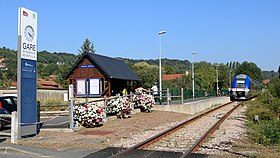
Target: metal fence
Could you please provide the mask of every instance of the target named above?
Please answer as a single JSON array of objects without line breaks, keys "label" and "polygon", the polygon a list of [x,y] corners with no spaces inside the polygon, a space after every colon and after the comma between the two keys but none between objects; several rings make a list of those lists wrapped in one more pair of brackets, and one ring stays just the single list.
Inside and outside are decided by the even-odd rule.
[{"label": "metal fence", "polygon": [[[193,98],[193,94],[192,90],[188,89],[180,88],[173,88],[169,89],[168,87],[168,89],[161,91],[162,93],[162,102],[159,101],[160,97],[161,96],[155,96],[153,97],[158,98],[157,101],[158,102],[169,105],[171,101],[172,102],[180,103],[180,100],[183,105],[184,101],[184,100],[191,99]],[[216,91],[214,90],[210,91],[200,90],[195,90],[194,93],[194,98],[204,98],[217,96]],[[222,97],[223,96],[228,94],[227,90],[225,90],[221,92]],[[156,91],[159,93],[161,92],[160,91]]]}]

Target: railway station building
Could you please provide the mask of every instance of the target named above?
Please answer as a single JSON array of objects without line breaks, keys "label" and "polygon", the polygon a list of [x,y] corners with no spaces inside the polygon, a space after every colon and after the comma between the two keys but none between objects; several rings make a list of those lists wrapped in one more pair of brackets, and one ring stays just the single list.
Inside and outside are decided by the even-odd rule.
[{"label": "railway station building", "polygon": [[104,56],[89,52],[85,52],[77,61],[63,78],[67,80],[68,88],[71,83],[74,87],[74,96],[84,98],[92,98],[109,97],[121,93],[123,89],[126,89],[128,94],[134,90],[141,80],[129,67],[124,61],[110,57]]}]

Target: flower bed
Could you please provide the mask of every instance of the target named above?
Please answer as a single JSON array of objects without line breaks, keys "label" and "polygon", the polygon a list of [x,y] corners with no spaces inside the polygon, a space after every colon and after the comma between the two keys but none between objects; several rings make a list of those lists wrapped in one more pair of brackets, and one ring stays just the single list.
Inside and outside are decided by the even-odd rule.
[{"label": "flower bed", "polygon": [[75,125],[77,126],[82,125],[80,126],[91,127],[97,126],[103,124],[104,121],[105,123],[106,114],[104,109],[96,103],[93,102],[86,105],[75,105],[73,111]]},{"label": "flower bed", "polygon": [[141,111],[144,112],[151,112],[153,109],[153,107],[155,104],[154,96],[143,93],[137,93],[137,95],[133,95],[131,100],[127,97],[123,97],[119,96],[110,100],[107,104],[106,110],[100,105],[96,102],[92,102],[88,104],[80,105],[75,105],[73,111],[75,125],[77,126],[94,127],[103,124],[104,121],[105,123],[106,115],[106,111],[107,113],[108,114],[116,114],[118,118],[127,118],[131,116],[132,108],[133,105],[135,108],[140,107]]},{"label": "flower bed", "polygon": [[144,112],[151,112],[153,110],[155,103],[154,97],[152,95],[148,95],[148,94],[143,93],[139,95],[134,95],[132,98],[132,100],[135,108],[136,107],[140,107],[141,111]]},{"label": "flower bed", "polygon": [[130,102],[128,97],[123,97],[117,96],[119,97],[110,100],[107,104],[108,107],[106,108],[107,112],[107,113],[112,114],[116,114],[118,118],[126,118],[130,117],[132,109],[131,104],[131,102]]}]

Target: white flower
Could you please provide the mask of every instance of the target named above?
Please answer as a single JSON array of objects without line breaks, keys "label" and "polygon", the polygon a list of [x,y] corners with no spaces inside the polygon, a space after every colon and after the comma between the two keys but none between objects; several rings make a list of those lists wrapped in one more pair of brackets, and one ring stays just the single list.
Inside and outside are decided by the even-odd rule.
[{"label": "white flower", "polygon": [[80,105],[75,105],[73,109],[74,116],[74,120],[76,125],[81,125],[87,127],[93,127],[97,125],[101,124],[105,121],[106,115],[106,114],[101,106],[96,103],[92,102],[87,105],[86,104]]}]

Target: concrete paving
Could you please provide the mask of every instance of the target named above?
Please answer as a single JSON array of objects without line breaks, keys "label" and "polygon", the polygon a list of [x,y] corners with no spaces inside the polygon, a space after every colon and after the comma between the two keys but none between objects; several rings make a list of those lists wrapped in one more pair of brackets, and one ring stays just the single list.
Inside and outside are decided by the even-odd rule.
[{"label": "concrete paving", "polygon": [[[120,156],[117,157],[122,158],[176,158],[178,157],[183,154],[180,152],[163,151],[145,150],[141,150],[135,149],[127,154]],[[124,149],[113,147],[109,147],[107,148],[106,148],[97,152],[88,155],[84,158],[108,158],[122,151]]]},{"label": "concrete paving", "polygon": [[97,152],[99,150],[80,149],[69,149],[57,151],[44,148],[37,147],[33,147],[16,144],[8,144],[0,143],[0,157],[14,158],[23,157],[32,158],[37,157],[35,158],[44,157],[63,158],[79,158],[84,157],[93,153]]}]

